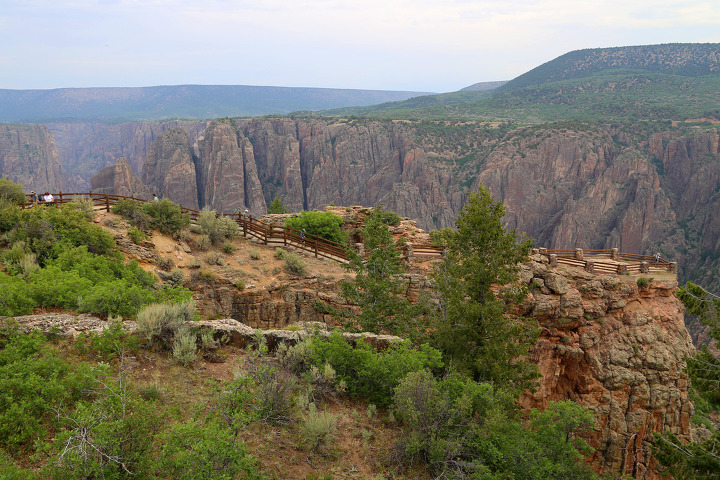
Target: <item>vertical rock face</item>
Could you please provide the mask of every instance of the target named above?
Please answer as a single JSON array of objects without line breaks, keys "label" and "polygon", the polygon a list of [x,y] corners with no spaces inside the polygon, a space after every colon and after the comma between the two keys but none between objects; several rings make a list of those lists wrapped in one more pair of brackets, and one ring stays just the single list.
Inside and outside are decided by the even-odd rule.
[{"label": "vertical rock face", "polygon": [[94,176],[91,181],[93,192],[135,197],[148,200],[151,198],[151,193],[148,188],[134,173],[128,161],[124,158],[120,158],[115,165],[110,166],[103,169]]},{"label": "vertical rock face", "polygon": [[595,275],[570,267],[551,268],[539,262],[539,257],[524,267],[523,277],[533,287],[525,305],[525,314],[535,316],[543,327],[540,339],[531,354],[531,360],[538,364],[542,377],[538,390],[525,396],[522,402],[523,408],[546,408],[549,401],[569,399],[588,407],[595,413],[598,424],[589,441],[596,449],[591,461],[605,473],[630,475],[634,478],[650,480],[659,479],[656,461],[651,457],[649,448],[653,432],[671,431],[683,439],[688,439],[692,406],[688,398],[688,381],[683,371],[685,358],[695,352],[683,321],[684,307],[673,294],[678,284],[673,280],[653,281],[648,288],[639,289],[633,277]]},{"label": "vertical rock face", "polygon": [[167,198],[185,207],[198,210],[198,196],[196,175],[190,140],[186,131],[178,127],[173,127],[162,133],[159,138],[150,145],[146,160],[142,168],[142,179],[145,185],[161,198]]},{"label": "vertical rock face", "polygon": [[200,145],[200,156],[196,168],[199,185],[200,204],[225,213],[235,213],[245,208],[249,209],[251,214],[257,216],[264,214],[267,210],[259,180],[253,150],[253,144],[238,131],[237,124],[232,120],[214,121],[206,132],[205,136]]},{"label": "vertical rock face", "polygon": [[164,131],[170,128],[179,127],[185,130],[193,143],[201,136],[208,123],[204,121],[170,121],[166,122],[132,122],[119,124],[94,122],[53,122],[47,124],[55,139],[58,151],[65,169],[89,182],[91,177],[102,168],[112,165],[121,157],[126,158],[134,171],[139,174],[151,144]]},{"label": "vertical rock face", "polygon": [[0,175],[6,176],[11,181],[22,184],[25,191],[43,192],[47,191],[56,192],[74,188],[79,182],[74,178],[70,178],[62,168],[53,137],[45,126],[38,125],[0,125]]}]

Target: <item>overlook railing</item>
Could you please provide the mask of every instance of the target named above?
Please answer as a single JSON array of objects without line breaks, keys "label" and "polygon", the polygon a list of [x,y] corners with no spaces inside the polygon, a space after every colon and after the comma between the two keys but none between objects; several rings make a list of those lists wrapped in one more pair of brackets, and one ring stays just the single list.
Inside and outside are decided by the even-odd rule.
[{"label": "overlook railing", "polygon": [[[292,246],[299,250],[309,252],[317,258],[322,257],[341,262],[348,262],[346,249],[344,245],[288,227],[273,226],[249,215],[248,216],[238,213],[220,213],[216,215],[232,218],[240,227],[244,237],[257,239],[267,245]],[[85,193],[66,193],[60,192],[54,195],[54,204],[61,204],[71,202],[74,198],[91,199],[96,209],[108,211],[122,199],[128,199],[141,203],[152,201],[132,196],[127,196],[89,192]],[[407,254],[419,257],[441,257],[444,248],[432,245],[420,245],[406,244]],[[180,205],[181,211],[189,216],[192,223],[196,223],[200,211],[184,207]],[[27,193],[26,200],[22,205],[22,209],[45,204],[44,202],[35,202],[31,195]]]},{"label": "overlook railing", "polygon": [[621,253],[617,248],[604,250],[587,250],[578,248],[571,250],[549,250],[545,248],[538,248],[536,252],[548,257],[551,266],[562,264],[579,267],[589,272],[611,274],[636,274],[658,272],[677,273],[677,263],[669,261],[659,256],[655,256]]},{"label": "overlook railing", "polygon": [[[575,249],[571,250],[549,250],[545,248],[534,249],[534,253],[539,253],[548,257],[551,267],[561,264],[579,267],[589,272],[611,274],[632,274],[658,272],[677,273],[677,264],[660,257],[621,253],[618,249],[594,250]],[[292,246],[299,250],[308,252],[316,256],[343,262],[348,262],[346,247],[341,244],[287,227],[273,226],[249,215],[245,216],[239,213],[220,213],[216,215],[232,218],[241,228],[243,236],[253,238],[267,245]],[[75,198],[91,199],[97,210],[108,211],[122,199],[128,199],[141,203],[151,201],[136,197],[89,192],[85,193],[58,193],[53,195],[57,205],[70,202]],[[406,242],[403,247],[407,256],[441,258],[445,249],[440,246]],[[182,212],[188,214],[192,223],[196,223],[200,211],[180,206]],[[21,208],[28,208],[44,202],[36,202],[29,193]]]}]

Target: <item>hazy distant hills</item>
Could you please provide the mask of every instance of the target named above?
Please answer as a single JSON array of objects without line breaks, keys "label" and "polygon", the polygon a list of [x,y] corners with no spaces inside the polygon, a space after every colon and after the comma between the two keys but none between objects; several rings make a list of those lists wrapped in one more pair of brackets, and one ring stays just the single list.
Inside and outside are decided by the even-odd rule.
[{"label": "hazy distant hills", "polygon": [[483,90],[471,87],[458,92],[414,98],[409,100],[365,107],[335,109],[324,113],[331,115],[362,115],[377,118],[439,121],[445,119],[470,120],[495,122],[540,123],[562,121],[603,121],[682,120],[704,118],[720,119],[720,44],[666,44],[659,45],[590,49],[567,53],[493,89]]},{"label": "hazy distant hills", "polygon": [[0,122],[43,122],[51,120],[89,120],[112,121],[157,120],[180,118],[208,119],[222,117],[255,116],[287,113],[300,110],[310,111],[355,105],[360,106],[407,99],[428,94],[421,92],[342,89],[284,87],[182,85],[174,86],[104,88],[72,88],[45,90],[0,90]]}]

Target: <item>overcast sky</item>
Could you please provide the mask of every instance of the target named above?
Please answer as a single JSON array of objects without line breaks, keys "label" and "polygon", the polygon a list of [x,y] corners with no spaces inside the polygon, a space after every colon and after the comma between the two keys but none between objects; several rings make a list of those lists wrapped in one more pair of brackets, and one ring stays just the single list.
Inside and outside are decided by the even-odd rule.
[{"label": "overcast sky", "polygon": [[717,0],[244,0],[0,0],[0,88],[19,89],[107,86],[142,86],[187,84],[266,85],[401,90],[440,92],[456,90],[477,82],[510,79],[573,49],[682,42],[720,42],[720,6]]}]

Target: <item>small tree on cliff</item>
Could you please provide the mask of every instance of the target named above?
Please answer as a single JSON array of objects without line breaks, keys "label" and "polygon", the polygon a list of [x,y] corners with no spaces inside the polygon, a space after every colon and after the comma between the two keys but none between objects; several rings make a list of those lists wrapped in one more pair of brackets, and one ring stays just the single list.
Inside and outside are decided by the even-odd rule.
[{"label": "small tree on cliff", "polygon": [[444,232],[446,251],[443,260],[434,273],[434,279],[441,296],[440,307],[434,335],[435,342],[456,368],[471,375],[477,380],[485,381],[518,392],[531,385],[531,381],[537,377],[536,369],[520,359],[536,341],[538,331],[528,320],[506,315],[508,302],[513,293],[520,294],[516,283],[520,262],[526,259],[532,244],[530,239],[520,239],[514,230],[507,231],[502,221],[505,211],[503,203],[494,201],[488,191],[482,186],[476,193],[471,193],[467,204],[461,212],[456,222],[457,231]]}]

